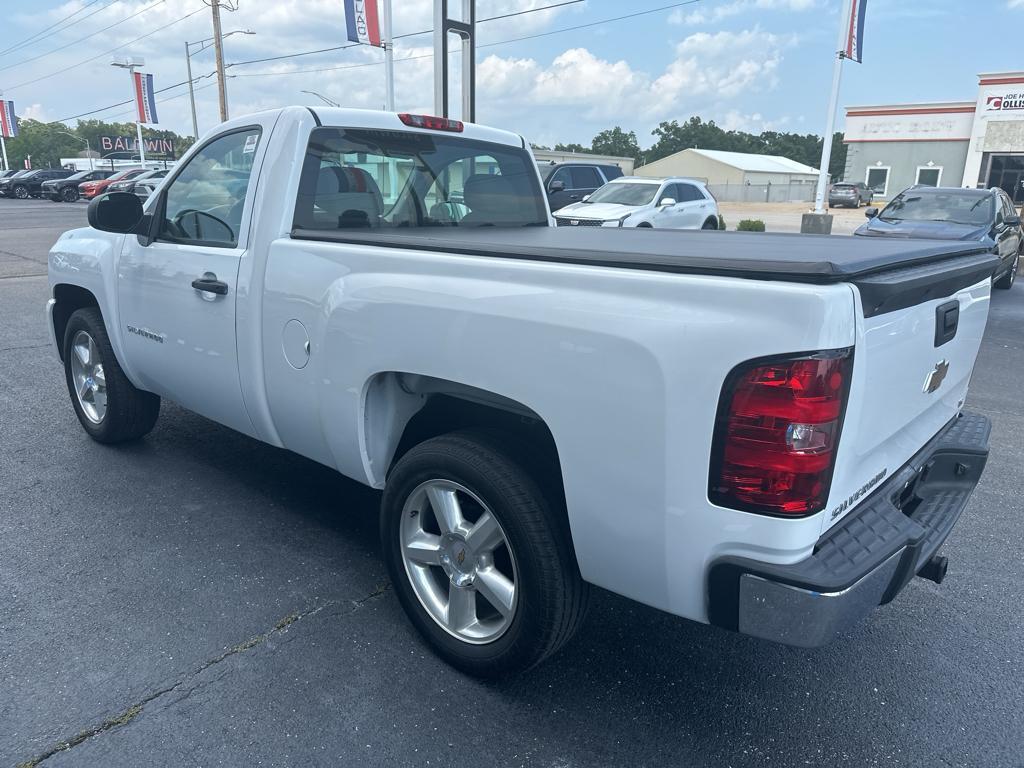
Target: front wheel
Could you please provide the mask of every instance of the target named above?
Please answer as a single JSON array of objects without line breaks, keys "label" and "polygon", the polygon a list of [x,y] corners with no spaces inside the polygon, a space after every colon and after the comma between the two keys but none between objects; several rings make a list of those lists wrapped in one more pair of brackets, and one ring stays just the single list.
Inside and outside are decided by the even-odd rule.
[{"label": "front wheel", "polygon": [[99,310],[93,307],[76,310],[69,319],[64,337],[63,347],[66,382],[76,414],[83,428],[95,440],[102,443],[118,443],[138,438],[146,434],[153,428],[159,414],[160,400],[158,396],[135,388],[127,378],[116,359]]},{"label": "front wheel", "polygon": [[65,187],[61,193],[61,197],[64,201],[69,203],[77,201],[79,198],[79,193],[77,189],[73,187]]},{"label": "front wheel", "polygon": [[20,199],[27,199],[29,196],[29,192],[27,188],[23,185],[18,185],[13,188],[12,193],[15,198]]},{"label": "front wheel", "polygon": [[416,629],[442,658],[466,673],[488,677],[529,669],[556,652],[573,636],[583,619],[588,591],[579,574],[566,525],[556,512],[557,501],[549,498],[497,436],[468,430],[431,439],[411,449],[394,467],[384,493],[381,516],[381,534],[385,560],[398,598]]},{"label": "front wheel", "polygon": [[995,283],[995,287],[1001,289],[1010,289],[1014,284],[1019,265],[1020,254],[1018,253],[1014,258],[1012,265],[1009,271],[998,280]]}]

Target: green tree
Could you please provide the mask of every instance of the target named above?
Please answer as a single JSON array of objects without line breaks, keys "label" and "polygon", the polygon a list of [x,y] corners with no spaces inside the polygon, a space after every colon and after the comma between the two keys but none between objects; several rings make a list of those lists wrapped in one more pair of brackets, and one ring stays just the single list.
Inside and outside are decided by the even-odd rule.
[{"label": "green tree", "polygon": [[642,154],[634,131],[626,132],[618,125],[616,127],[602,131],[595,136],[592,141],[592,152],[599,154],[632,158],[639,163]]},{"label": "green tree", "polygon": [[[125,136],[134,139],[136,135],[135,123],[110,123],[99,120],[82,120],[73,128],[59,122],[46,123],[28,118],[19,118],[19,136],[6,141],[9,160],[12,168],[22,168],[26,158],[30,156],[33,168],[59,167],[61,158],[84,157],[85,145],[84,140],[88,140],[90,149],[100,155],[104,153],[100,140],[103,136]],[[193,138],[180,136],[170,130],[143,128],[143,140],[166,139],[174,142],[174,157],[179,158],[194,142]]]},{"label": "green tree", "polygon": [[579,153],[589,153],[590,150],[577,143],[562,144],[560,143],[555,145],[554,150],[557,151]]}]

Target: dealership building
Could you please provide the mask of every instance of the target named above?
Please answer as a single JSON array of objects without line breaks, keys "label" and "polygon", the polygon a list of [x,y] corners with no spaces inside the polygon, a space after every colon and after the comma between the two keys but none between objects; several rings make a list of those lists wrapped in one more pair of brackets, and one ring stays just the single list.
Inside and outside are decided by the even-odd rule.
[{"label": "dealership building", "polygon": [[846,107],[845,141],[848,149],[844,181],[865,181],[881,198],[890,198],[913,184],[962,187],[1001,187],[1019,204],[1024,204],[1024,72],[980,73],[977,98],[973,101],[857,106]]}]

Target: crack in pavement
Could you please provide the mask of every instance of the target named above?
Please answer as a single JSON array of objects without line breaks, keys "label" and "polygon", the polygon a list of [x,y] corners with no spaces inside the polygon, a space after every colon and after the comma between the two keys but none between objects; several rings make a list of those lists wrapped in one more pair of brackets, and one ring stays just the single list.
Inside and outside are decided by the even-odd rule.
[{"label": "crack in pavement", "polygon": [[[71,737],[60,741],[31,758],[17,764],[17,768],[34,768],[58,753],[67,751],[99,735],[130,723],[142,713],[146,706],[165,696],[178,692],[183,694],[176,702],[188,697],[194,692],[208,683],[201,681],[189,686],[189,682],[211,668],[232,657],[263,645],[275,636],[285,633],[290,626],[301,620],[309,618],[329,608],[339,605],[339,601],[329,601],[305,611],[296,611],[284,617],[270,629],[233,646],[214,658],[202,663],[183,679],[149,694],[116,715],[108,718],[96,725],[81,731]],[[348,601],[352,608],[346,613],[353,613],[369,602],[379,598],[389,590],[390,584],[385,581],[364,597]]]},{"label": "crack in pavement", "polygon": [[0,348],[0,353],[4,352],[30,350],[45,348],[51,346],[49,342],[41,343],[43,344],[8,347]]}]

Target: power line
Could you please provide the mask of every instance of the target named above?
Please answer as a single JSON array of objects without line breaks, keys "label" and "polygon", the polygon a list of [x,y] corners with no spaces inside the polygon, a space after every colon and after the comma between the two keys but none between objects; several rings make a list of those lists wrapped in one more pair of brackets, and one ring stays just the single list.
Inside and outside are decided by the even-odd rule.
[{"label": "power line", "polygon": [[66,66],[59,70],[12,86],[8,86],[5,90],[11,90],[39,82],[64,73],[70,68],[80,66],[119,50],[151,36],[167,28],[201,12],[206,10],[205,6],[192,12],[125,43],[79,62]]},{"label": "power line", "polygon": [[[363,44],[357,43],[351,43],[345,45],[264,58],[249,60],[228,64],[227,67],[240,66],[257,63],[261,63],[343,50],[358,47]],[[477,24],[514,17],[580,3],[585,0],[564,0],[546,6],[480,19]],[[393,36],[394,40],[423,35],[433,33],[432,29]]]},{"label": "power line", "polygon": [[[64,23],[101,0],[92,0],[82,7],[40,31],[7,48],[0,51],[0,55],[2,55],[25,46],[38,39],[47,32]],[[116,0],[111,0],[106,5],[91,14],[78,21],[83,20],[112,4]]]},{"label": "power line", "polygon": [[15,63],[0,67],[0,71],[4,71],[45,57],[70,47],[101,33],[109,30],[132,19],[167,1],[165,0],[156,0],[156,2],[117,22],[71,42],[42,54]]},{"label": "power line", "polygon": [[[700,0],[685,0],[680,2],[610,18],[587,23],[486,44],[475,46],[479,49],[499,46],[541,37],[572,31],[659,12],[700,2]],[[245,77],[302,74],[316,73],[367,67],[372,66],[380,66],[383,62],[376,61],[363,63],[311,69],[274,72],[269,71],[253,73],[238,73],[235,77]],[[432,53],[394,59],[395,63],[434,57]],[[412,33],[408,36],[424,33]]]},{"label": "power line", "polygon": [[[64,123],[68,121],[107,111],[132,102],[134,99],[128,99],[117,103],[72,116],[61,118],[50,122],[53,123]],[[190,81],[187,80],[156,90],[155,93],[159,94],[187,84]],[[205,75],[193,78],[192,82],[196,82],[213,76],[216,72],[211,72]]]}]

